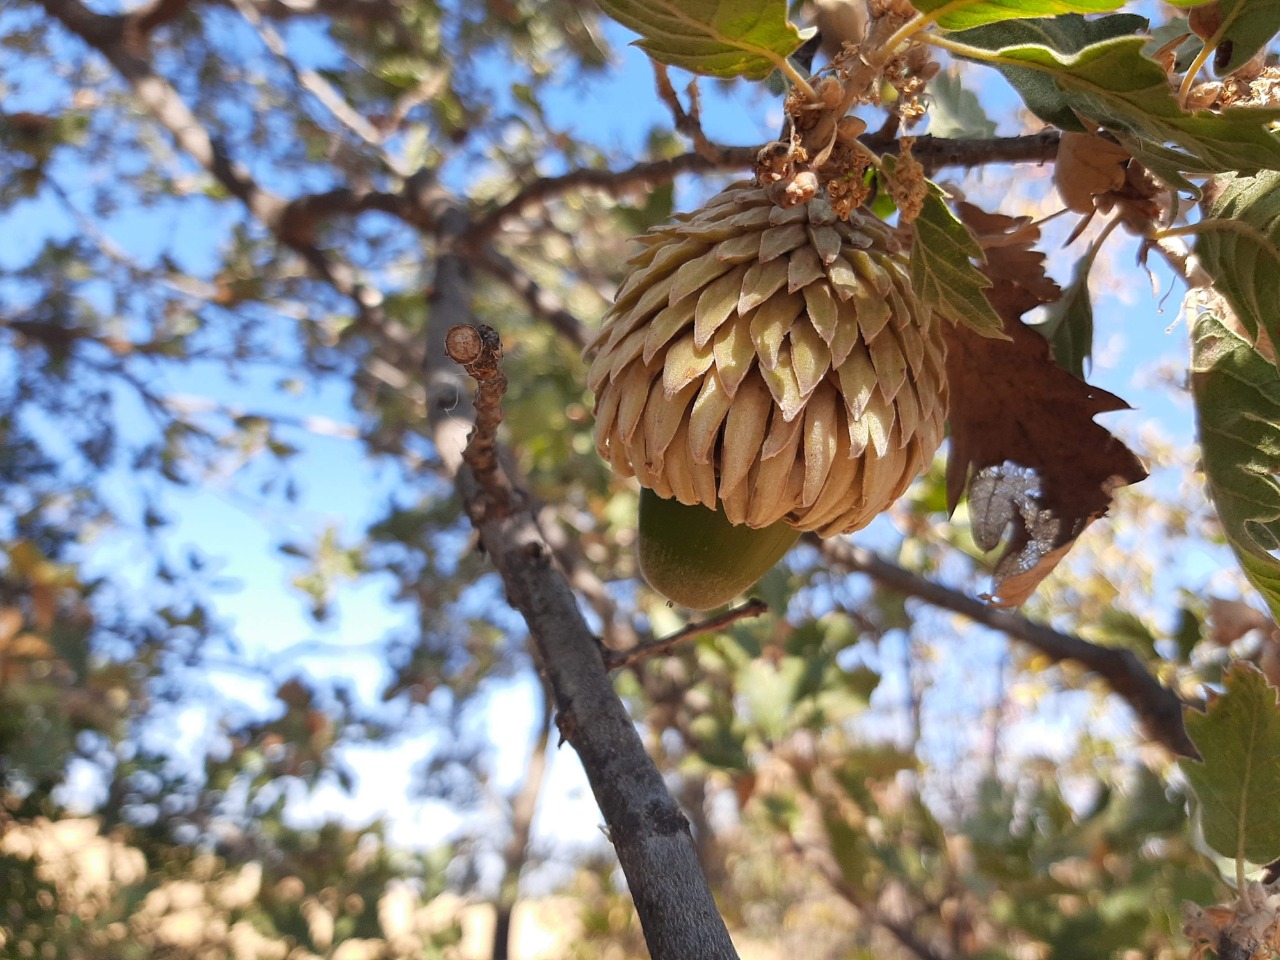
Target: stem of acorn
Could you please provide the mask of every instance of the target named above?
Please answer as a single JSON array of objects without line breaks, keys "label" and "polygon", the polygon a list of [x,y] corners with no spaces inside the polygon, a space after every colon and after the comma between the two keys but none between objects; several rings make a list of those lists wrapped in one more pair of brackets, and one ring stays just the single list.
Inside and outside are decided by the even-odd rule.
[{"label": "stem of acorn", "polygon": [[817,102],[818,98],[816,92],[808,81],[792,63],[789,59],[784,57],[778,61],[778,67],[794,86],[801,90],[805,97],[811,101]]},{"label": "stem of acorn", "polygon": [[1210,42],[1206,41],[1186,72],[1179,87],[1178,94],[1179,107],[1185,107],[1192,87],[1197,76],[1213,51],[1214,45]]},{"label": "stem of acorn", "polygon": [[883,46],[873,55],[874,59],[887,61],[898,47],[934,23],[938,16],[946,12],[947,6],[931,12],[919,14],[906,23],[890,36]]}]

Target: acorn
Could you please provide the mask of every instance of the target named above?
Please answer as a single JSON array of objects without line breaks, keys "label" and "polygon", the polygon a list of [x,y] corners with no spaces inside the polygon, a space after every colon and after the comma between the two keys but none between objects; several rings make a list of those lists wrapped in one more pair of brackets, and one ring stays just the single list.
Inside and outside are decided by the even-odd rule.
[{"label": "acorn", "polygon": [[640,571],[652,588],[676,604],[699,611],[717,608],[751,587],[782,558],[799,537],[799,531],[781,520],[763,529],[731,524],[722,509],[709,510],[701,505],[687,506],[673,499],[664,499],[648,488],[641,488],[638,525],[638,560]]},{"label": "acorn", "polygon": [[[792,207],[777,206],[763,188],[740,182],[714,197],[702,208],[646,235],[599,333],[587,347],[590,386],[596,397],[595,448],[619,476],[633,476],[659,498],[722,513],[727,525],[757,531],[772,544],[775,524],[831,536],[859,529],[889,506],[929,464],[942,439],[947,402],[942,331],[937,316],[920,304],[910,286],[906,261],[883,222],[859,211],[842,222],[823,196]],[[681,578],[695,575],[701,562],[679,544],[665,544],[652,555],[675,556]],[[742,550],[737,530],[711,539],[710,552]],[[645,556],[645,536],[679,534],[641,529],[640,550]],[[650,561],[645,576],[669,583]]]}]

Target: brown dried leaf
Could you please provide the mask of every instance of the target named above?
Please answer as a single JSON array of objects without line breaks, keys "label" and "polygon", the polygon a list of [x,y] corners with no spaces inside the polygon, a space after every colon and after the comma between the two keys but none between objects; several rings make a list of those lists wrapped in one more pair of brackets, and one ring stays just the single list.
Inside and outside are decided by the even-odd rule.
[{"label": "brown dried leaf", "polygon": [[1210,596],[1208,613],[1211,626],[1210,640],[1217,646],[1226,647],[1253,630],[1269,631],[1275,628],[1275,622],[1263,612],[1242,601]]},{"label": "brown dried leaf", "polygon": [[1037,306],[1058,300],[1062,292],[1057,283],[1046,275],[1044,266],[1045,254],[1033,248],[1040,239],[1040,232],[1031,217],[1014,217],[985,211],[970,203],[962,201],[955,205],[957,215],[973,234],[982,248],[986,258],[983,271],[994,283],[985,293],[1001,317],[1017,316]]},{"label": "brown dried leaf", "polygon": [[1000,606],[1020,605],[1057,564],[1089,523],[1106,513],[1113,489],[1143,479],[1147,473],[1135,455],[1092,418],[1099,413],[1128,408],[1120,398],[1076,378],[1053,362],[1047,341],[1018,319],[1023,312],[1059,296],[1057,285],[1043,274],[1043,255],[1032,249],[1039,232],[1028,220],[987,213],[963,203],[958,212],[987,252],[987,273],[995,283],[987,294],[1004,321],[1008,341],[984,337],[960,326],[946,327],[948,342],[947,371],[951,393],[951,449],[947,472],[948,505],[953,511],[968,484],[976,542],[993,547],[1011,523],[1013,531],[993,573],[993,603]]},{"label": "brown dried leaf", "polygon": [[1095,196],[1119,190],[1126,182],[1126,164],[1130,158],[1129,153],[1116,143],[1092,134],[1067,131],[1062,134],[1054,167],[1054,183],[1063,201],[1069,209],[1082,214],[1092,214],[1095,209]]}]

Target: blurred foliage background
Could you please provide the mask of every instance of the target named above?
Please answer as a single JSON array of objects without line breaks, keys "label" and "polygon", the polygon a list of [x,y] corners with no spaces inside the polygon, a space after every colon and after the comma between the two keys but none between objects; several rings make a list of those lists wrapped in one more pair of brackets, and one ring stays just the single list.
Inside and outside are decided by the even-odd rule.
[{"label": "blurred foliage background", "polygon": [[[480,317],[501,331],[508,356],[507,435],[597,630],[612,647],[680,628],[685,620],[635,579],[635,487],[612,479],[593,451],[580,345],[610,300],[631,236],[717,189],[742,165],[693,160],[626,36],[583,0],[435,3],[424,0],[159,0],[149,3],[11,0],[0,14],[0,955],[39,958],[641,957],[644,943],[605,838],[558,844],[572,800],[548,788],[555,738],[547,708],[502,716],[501,690],[538,688],[520,620],[506,607],[426,433],[423,355],[443,207],[466,216]],[[1170,754],[1146,741],[1127,710],[1092,676],[840,566],[806,542],[757,588],[772,610],[619,673],[616,684],[693,826],[702,862],[744,957],[1172,957],[1181,953],[1179,902],[1217,899],[1217,865],[1198,851]],[[1119,288],[1102,263],[1098,307],[1098,370],[1109,388],[1150,402],[1115,426],[1152,467],[1153,479],[1128,489],[1024,612],[1056,629],[1131,650],[1166,684],[1192,697],[1234,656],[1256,660],[1275,677],[1276,629],[1247,596],[1196,480],[1180,357],[1155,298]],[[990,569],[961,515],[946,517],[941,463],[859,540],[902,569],[965,595],[982,592]],[[937,135],[1037,129],[1009,96],[952,67],[930,117]],[[739,83],[702,82],[703,121],[710,136],[743,147],[767,140],[780,115],[774,93]],[[1036,215],[1060,207],[1046,172],[1001,167],[953,180],[973,201]],[[314,804],[315,796],[378,794],[384,765],[413,765],[410,793],[364,815]],[[202,521],[211,496],[261,528],[248,545]],[[300,645],[253,642],[299,608],[311,621]],[[674,178],[613,182],[608,172],[668,159]],[[280,598],[229,617],[227,599],[252,587]],[[242,566],[265,584],[225,575],[230,559],[255,549],[275,553]],[[493,220],[519,187],[542,181],[551,187]],[[451,815],[392,829],[414,806]],[[348,600],[364,588],[382,614]]]}]

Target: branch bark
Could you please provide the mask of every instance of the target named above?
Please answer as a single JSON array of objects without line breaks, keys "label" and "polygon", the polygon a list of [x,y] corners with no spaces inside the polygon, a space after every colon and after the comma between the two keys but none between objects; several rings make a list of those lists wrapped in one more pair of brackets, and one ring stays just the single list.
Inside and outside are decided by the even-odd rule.
[{"label": "branch bark", "polygon": [[1183,701],[1154,677],[1131,650],[1102,646],[1036,623],[1019,614],[996,607],[923,578],[845,540],[819,541],[824,557],[839,568],[868,575],[880,585],[956,613],[1027,643],[1055,663],[1073,661],[1100,676],[1136,713],[1148,736],[1181,757],[1200,758],[1183,725]]},{"label": "branch bark", "polygon": [[[538,524],[533,503],[497,456],[494,472],[483,476],[468,465],[467,447],[496,445],[497,416],[484,415],[470,438],[460,443],[459,425],[470,419],[470,412],[457,407],[459,389],[456,369],[450,372],[443,327],[472,323],[470,264],[461,241],[470,223],[463,207],[442,204],[436,219],[436,271],[428,303],[430,341],[426,357],[428,407],[436,449],[446,470],[452,477],[482,546],[502,579],[509,604],[527,621],[534,656],[555,701],[559,731],[579,755],[613,842],[654,960],[736,960],[737,955],[701,870],[688,824],[647,753],[631,719],[611,685],[599,642],[586,624],[571,588]],[[480,334],[480,353],[464,352],[459,357],[471,370],[489,371],[498,367],[500,344]]]},{"label": "branch bark", "polygon": [[[526,184],[511,198],[475,221],[468,233],[468,242],[477,243],[489,240],[508,222],[551,200],[576,190],[595,189],[616,197],[631,191],[669,183],[681,174],[751,169],[761,146],[703,145],[703,152],[692,152],[661,160],[644,162],[618,170],[587,168],[552,177],[543,177]],[[1059,139],[1058,130],[1048,130],[1035,134],[1011,137],[967,139],[946,139],[925,135],[918,137],[911,153],[929,173],[945,167],[969,168],[1000,163],[1045,163],[1055,160]],[[877,131],[859,138],[865,145],[879,153],[897,154],[897,137]]]},{"label": "branch bark", "polygon": [[[504,508],[457,451],[451,456],[457,486],[482,545],[502,577],[509,603],[522,614],[529,628],[536,659],[555,698],[559,731],[579,754],[621,863],[653,960],[736,960],[737,956],[701,870],[688,823],[647,754],[629,715],[610,684],[598,640],[592,635],[526,499]],[[493,441],[477,429],[470,443]],[[494,357],[473,359],[470,364],[496,362]],[[442,307],[437,279],[435,309]],[[458,304],[464,316],[469,315],[469,304]]]}]

